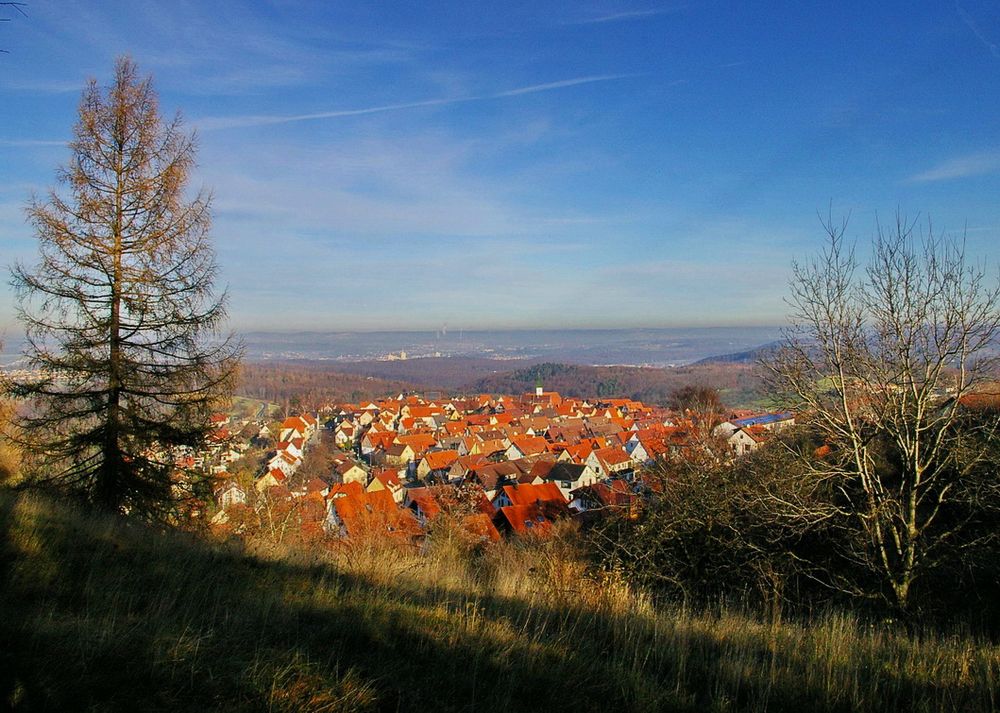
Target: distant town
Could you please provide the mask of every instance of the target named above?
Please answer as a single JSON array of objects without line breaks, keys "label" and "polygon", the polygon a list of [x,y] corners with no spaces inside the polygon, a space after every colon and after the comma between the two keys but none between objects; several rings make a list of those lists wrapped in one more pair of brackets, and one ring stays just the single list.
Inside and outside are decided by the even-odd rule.
[{"label": "distant town", "polygon": [[283,537],[344,539],[377,534],[397,538],[420,538],[442,512],[455,516],[471,534],[486,541],[526,535],[543,536],[561,519],[599,517],[614,510],[637,514],[648,497],[664,487],[655,465],[664,459],[699,457],[711,441],[730,459],[752,453],[773,434],[794,423],[794,414],[737,410],[713,415],[678,411],[625,398],[568,399],[539,385],[532,393],[504,396],[480,395],[449,397],[438,394],[401,394],[393,398],[328,405],[317,411],[270,421],[262,408],[253,419],[216,414],[210,448],[204,454],[185,456],[180,465],[211,471],[216,510],[207,514],[214,529],[238,535],[266,515],[271,522],[279,512]]}]

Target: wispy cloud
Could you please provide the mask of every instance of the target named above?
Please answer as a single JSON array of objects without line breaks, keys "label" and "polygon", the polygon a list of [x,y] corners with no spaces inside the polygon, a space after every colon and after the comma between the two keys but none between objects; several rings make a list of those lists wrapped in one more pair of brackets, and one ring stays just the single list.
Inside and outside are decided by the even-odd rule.
[{"label": "wispy cloud", "polygon": [[990,39],[971,15],[963,8],[959,2],[955,3],[956,10],[963,23],[968,27],[979,41],[995,58],[1000,59],[1000,47]]},{"label": "wispy cloud", "polygon": [[916,183],[952,180],[995,173],[1000,171],[1000,151],[993,150],[959,157],[945,161],[930,169],[909,177],[906,182]]},{"label": "wispy cloud", "polygon": [[508,97],[547,91],[592,83],[633,78],[641,76],[637,74],[606,74],[581,77],[547,83],[532,85],[496,93],[478,98],[487,99]]},{"label": "wispy cloud", "polygon": [[635,20],[677,12],[682,7],[668,7],[666,8],[656,8],[618,12],[599,16],[580,19],[570,21],[564,24],[594,24]]},{"label": "wispy cloud", "polygon": [[0,139],[0,146],[18,148],[23,147],[27,148],[32,147],[65,147],[69,143],[65,140],[47,140],[25,139]]},{"label": "wispy cloud", "polygon": [[593,83],[620,80],[642,76],[637,74],[604,74],[585,76],[545,83],[526,86],[494,93],[461,97],[439,98],[352,109],[347,109],[292,115],[251,115],[224,117],[206,117],[194,122],[200,130],[207,131],[298,122],[373,114],[436,106],[440,106],[511,97],[555,90]]},{"label": "wispy cloud", "polygon": [[54,80],[36,79],[30,80],[6,79],[0,85],[4,89],[11,91],[39,94],[61,94],[79,92],[83,89],[83,84],[79,79],[69,80]]}]

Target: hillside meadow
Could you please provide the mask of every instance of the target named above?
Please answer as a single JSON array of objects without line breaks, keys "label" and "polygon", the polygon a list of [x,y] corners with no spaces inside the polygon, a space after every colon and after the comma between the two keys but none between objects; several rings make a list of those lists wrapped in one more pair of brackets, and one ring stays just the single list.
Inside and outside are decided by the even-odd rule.
[{"label": "hillside meadow", "polygon": [[847,615],[823,616],[808,624],[768,623],[730,611],[696,613],[656,608],[615,581],[594,579],[575,555],[570,532],[546,542],[512,542],[480,550],[445,528],[421,551],[363,542],[349,548],[288,551],[253,543],[213,542],[192,534],[157,530],[87,513],[44,497],[0,490],[0,642],[0,701],[11,710],[432,711],[557,711],[720,711],[993,710],[1000,694],[1000,647],[962,635],[914,635],[860,624]]}]

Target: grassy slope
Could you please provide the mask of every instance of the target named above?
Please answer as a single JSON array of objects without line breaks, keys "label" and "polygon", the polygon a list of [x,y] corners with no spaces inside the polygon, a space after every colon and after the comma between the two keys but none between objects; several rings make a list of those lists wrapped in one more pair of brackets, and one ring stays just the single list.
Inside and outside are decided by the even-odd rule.
[{"label": "grassy slope", "polygon": [[360,549],[340,558],[265,557],[84,515],[64,506],[0,491],[0,702],[21,710],[457,710],[934,710],[990,710],[996,701],[1000,655],[998,648],[960,639],[911,638],[858,628],[850,619],[832,618],[808,627],[772,627],[734,615],[698,616],[658,613],[615,586],[595,586],[559,549],[503,546],[476,560],[457,557],[446,547],[426,557]]}]

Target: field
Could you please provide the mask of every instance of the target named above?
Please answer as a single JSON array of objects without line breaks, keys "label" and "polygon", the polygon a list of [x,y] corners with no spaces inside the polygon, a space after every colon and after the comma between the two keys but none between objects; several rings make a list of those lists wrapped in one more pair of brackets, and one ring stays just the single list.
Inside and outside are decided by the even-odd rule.
[{"label": "field", "polygon": [[0,491],[0,608],[0,700],[13,710],[448,711],[574,710],[972,711],[996,709],[1000,683],[1000,648],[962,635],[909,636],[899,631],[861,625],[844,614],[821,617],[809,624],[769,623],[728,611],[697,613],[657,609],[616,582],[590,578],[564,537],[545,543],[507,543],[480,553],[443,534],[423,553],[372,545],[337,551],[290,552],[209,542],[189,534],[159,531],[89,515],[43,498]]}]

